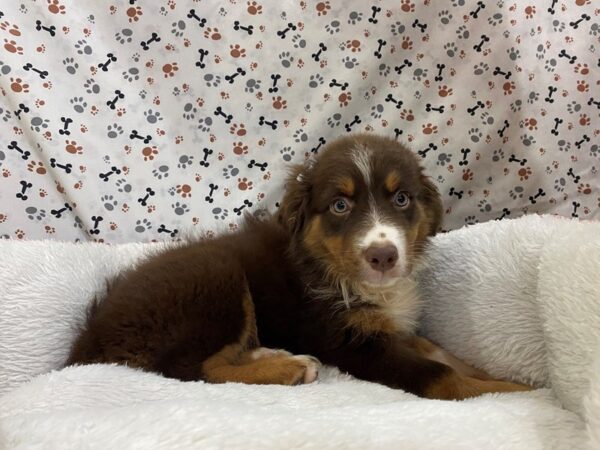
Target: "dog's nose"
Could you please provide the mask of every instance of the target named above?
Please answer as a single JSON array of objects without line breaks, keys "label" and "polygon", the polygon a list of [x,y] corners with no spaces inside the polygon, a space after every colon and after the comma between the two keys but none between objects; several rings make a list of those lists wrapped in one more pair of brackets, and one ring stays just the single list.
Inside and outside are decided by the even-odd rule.
[{"label": "dog's nose", "polygon": [[384,272],[394,267],[398,259],[398,252],[396,246],[392,245],[387,245],[382,247],[372,246],[365,251],[365,258],[372,268],[378,271]]}]

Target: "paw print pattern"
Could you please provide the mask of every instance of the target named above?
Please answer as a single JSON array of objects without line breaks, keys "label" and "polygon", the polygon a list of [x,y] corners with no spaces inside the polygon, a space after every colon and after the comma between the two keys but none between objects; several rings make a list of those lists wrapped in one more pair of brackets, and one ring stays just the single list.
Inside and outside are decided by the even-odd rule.
[{"label": "paw print pattern", "polygon": [[[198,226],[235,229],[239,209],[260,217],[260,210],[275,210],[288,170],[339,136],[365,132],[396,138],[414,151],[443,196],[445,230],[502,217],[507,208],[511,219],[525,212],[553,213],[571,217],[575,200],[579,219],[600,219],[600,202],[597,77],[597,46],[590,45],[600,34],[594,1],[557,2],[555,15],[534,2],[522,0],[487,2],[484,8],[466,0],[433,1],[395,0],[335,2],[331,0],[284,2],[245,0],[220,2],[213,8],[206,2],[194,2],[194,14],[174,0],[165,0],[153,10],[150,2],[82,2],[75,8],[63,0],[37,0],[37,9],[26,2],[4,2],[0,22],[0,87],[0,134],[5,140],[0,150],[0,192],[19,192],[21,180],[32,183],[26,202],[7,194],[5,211],[0,211],[0,235],[30,239],[93,240],[112,242],[174,239],[164,231]],[[96,235],[88,235],[90,216],[105,215]],[[61,219],[48,212],[64,208],[65,199],[76,199]],[[542,188],[546,195],[535,203],[529,202]]]}]

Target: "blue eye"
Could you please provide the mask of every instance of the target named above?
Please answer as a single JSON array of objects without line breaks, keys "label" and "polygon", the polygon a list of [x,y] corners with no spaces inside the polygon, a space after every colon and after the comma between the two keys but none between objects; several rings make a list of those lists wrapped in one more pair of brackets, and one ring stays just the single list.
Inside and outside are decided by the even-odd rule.
[{"label": "blue eye", "polygon": [[403,208],[407,207],[410,202],[410,199],[408,193],[400,191],[398,191],[394,196],[394,204],[398,207]]},{"label": "blue eye", "polygon": [[338,198],[331,203],[330,208],[331,212],[332,212],[336,214],[343,214],[349,211],[350,207],[349,202],[342,198]]}]

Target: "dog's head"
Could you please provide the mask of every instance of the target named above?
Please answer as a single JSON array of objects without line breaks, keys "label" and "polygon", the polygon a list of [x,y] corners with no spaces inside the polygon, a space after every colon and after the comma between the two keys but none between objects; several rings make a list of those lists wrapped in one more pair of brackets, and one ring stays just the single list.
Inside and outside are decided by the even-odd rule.
[{"label": "dog's head", "polygon": [[388,288],[409,274],[428,237],[434,235],[440,224],[442,215],[442,206],[438,190],[423,173],[417,159],[408,149],[391,139],[366,135],[355,135],[338,139],[325,147],[315,159],[308,164],[297,167],[288,181],[279,213],[279,221],[290,230],[293,247],[320,265],[323,272],[332,280],[373,290]]}]

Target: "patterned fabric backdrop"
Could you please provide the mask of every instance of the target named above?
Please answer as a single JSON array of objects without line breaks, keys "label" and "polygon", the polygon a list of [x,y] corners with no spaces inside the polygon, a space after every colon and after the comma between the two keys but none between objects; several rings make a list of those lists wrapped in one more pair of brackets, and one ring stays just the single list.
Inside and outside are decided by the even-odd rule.
[{"label": "patterned fabric backdrop", "polygon": [[281,196],[285,170],[339,135],[351,132],[374,132],[396,137],[414,150],[438,184],[446,206],[445,228],[540,211],[587,219],[600,217],[600,122],[600,11],[592,0],[496,1],[447,0],[334,1],[200,0],[107,1],[25,0],[1,2],[0,11],[0,234],[6,237],[117,242],[171,239],[187,229],[234,228],[242,213],[273,209]]}]

